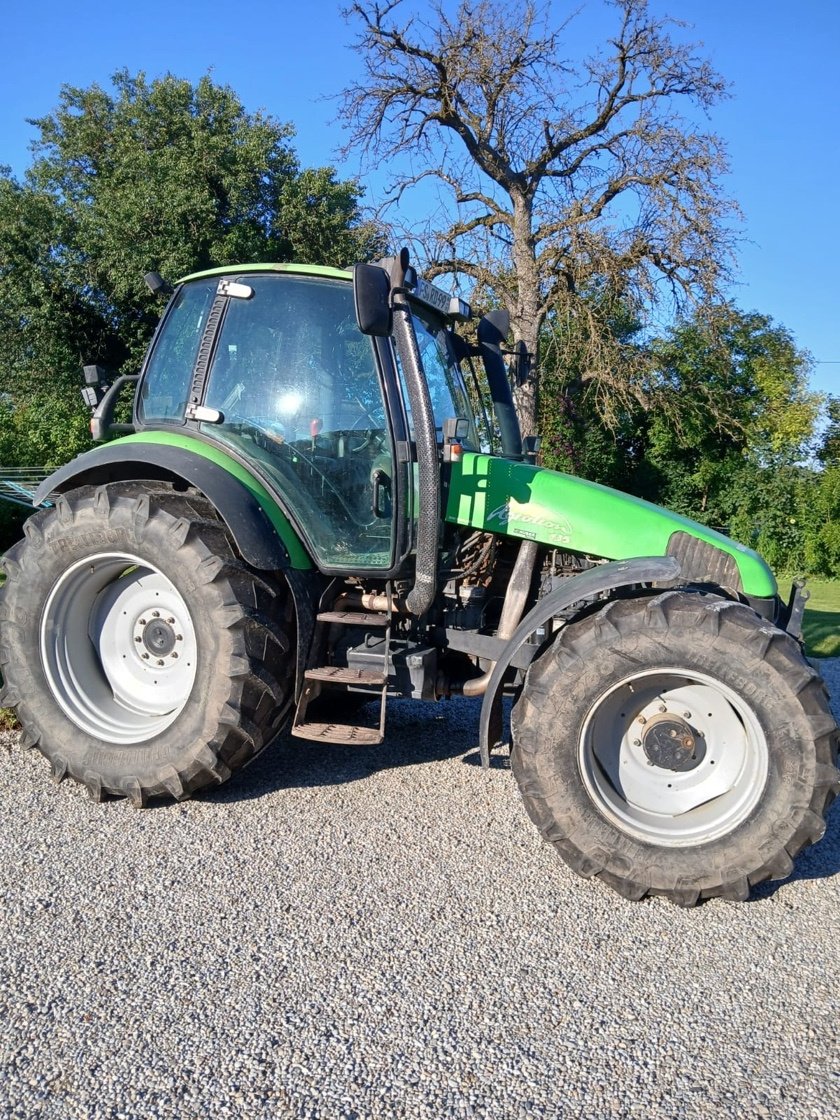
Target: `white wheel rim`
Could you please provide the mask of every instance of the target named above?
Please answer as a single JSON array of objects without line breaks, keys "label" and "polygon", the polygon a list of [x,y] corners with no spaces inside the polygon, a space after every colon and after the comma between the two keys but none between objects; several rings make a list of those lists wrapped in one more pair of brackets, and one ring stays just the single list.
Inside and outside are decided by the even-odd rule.
[{"label": "white wheel rim", "polygon": [[88,557],[72,565],[52,587],[39,627],[41,660],[52,694],[66,715],[84,731],[101,740],[122,745],[148,741],[171,725],[185,706],[196,680],[197,642],[193,622],[185,602],[168,577],[144,560],[126,553],[103,553]]},{"label": "white wheel rim", "polygon": [[[728,686],[703,673],[672,667],[630,675],[603,693],[590,708],[578,743],[578,761],[585,787],[599,811],[623,831],[640,840],[668,847],[686,847],[706,843],[731,832],[750,815],[762,797],[768,771],[768,749],[765,735],[752,708]],[[670,752],[668,737],[684,746]]]}]

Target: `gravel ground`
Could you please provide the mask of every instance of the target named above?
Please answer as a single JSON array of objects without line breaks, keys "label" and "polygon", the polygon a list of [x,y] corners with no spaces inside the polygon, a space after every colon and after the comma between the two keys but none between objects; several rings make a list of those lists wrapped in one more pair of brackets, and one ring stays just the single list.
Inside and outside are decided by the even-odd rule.
[{"label": "gravel ground", "polygon": [[[836,918],[840,892],[840,813],[835,803],[825,840],[799,860],[791,880],[762,887],[746,905],[714,901],[688,912],[656,899],[631,905],[603,886],[576,879],[540,840],[521,807],[511,773],[501,766],[484,774],[475,763],[476,704],[394,705],[387,744],[377,749],[323,748],[286,740],[227,786],[187,803],[138,812],[122,801],[96,806],[69,782],[55,789],[43,758],[0,736],[0,810],[4,827],[0,880],[0,1117],[337,1118],[712,1117],[839,1117]],[[821,665],[840,699],[839,660]]]}]

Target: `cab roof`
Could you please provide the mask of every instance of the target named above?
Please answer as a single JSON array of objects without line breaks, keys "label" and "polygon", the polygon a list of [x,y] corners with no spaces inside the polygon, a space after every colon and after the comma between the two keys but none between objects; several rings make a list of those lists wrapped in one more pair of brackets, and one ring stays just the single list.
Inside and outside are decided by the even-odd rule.
[{"label": "cab roof", "polygon": [[232,265],[195,272],[180,278],[177,283],[182,283],[207,277],[249,274],[256,272],[275,272],[322,277],[347,281],[352,279],[352,273],[348,270],[333,267],[310,264],[286,263],[251,263],[247,264]]}]

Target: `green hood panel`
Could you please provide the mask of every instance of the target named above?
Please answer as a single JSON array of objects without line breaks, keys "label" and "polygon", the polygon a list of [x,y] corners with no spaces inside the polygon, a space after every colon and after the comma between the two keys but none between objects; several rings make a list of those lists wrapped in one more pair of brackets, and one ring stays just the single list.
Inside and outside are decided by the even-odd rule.
[{"label": "green hood panel", "polygon": [[465,453],[460,461],[452,462],[445,513],[448,522],[520,538],[534,539],[545,544],[613,560],[666,555],[672,534],[682,532],[716,547],[735,559],[746,595],[769,598],[777,593],[776,581],[768,567],[755,552],[711,529],[641,499],[583,479],[528,464],[484,455]]}]

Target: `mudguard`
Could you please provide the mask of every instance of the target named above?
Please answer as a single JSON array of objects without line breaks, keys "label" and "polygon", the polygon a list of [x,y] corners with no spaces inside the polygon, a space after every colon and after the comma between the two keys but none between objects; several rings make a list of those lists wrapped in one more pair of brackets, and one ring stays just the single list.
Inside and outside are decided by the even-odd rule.
[{"label": "mudguard", "polygon": [[621,587],[643,583],[672,584],[679,580],[681,568],[677,559],[670,556],[615,561],[594,567],[563,582],[562,586],[541,599],[521,621],[494,667],[483,700],[480,718],[479,744],[482,767],[488,768],[490,763],[490,738],[492,725],[500,726],[501,687],[503,679],[515,656],[531,635],[561,611],[575,603]]},{"label": "mudguard", "polygon": [[63,492],[80,486],[131,480],[183,481],[195,487],[211,502],[230,531],[242,556],[252,567],[262,570],[310,569],[312,564],[290,524],[256,480],[236,476],[245,474],[243,468],[217,451],[193,441],[194,447],[162,440],[157,432],[118,440],[83,454],[57,470],[40,485],[32,502],[40,506],[52,492]]}]

